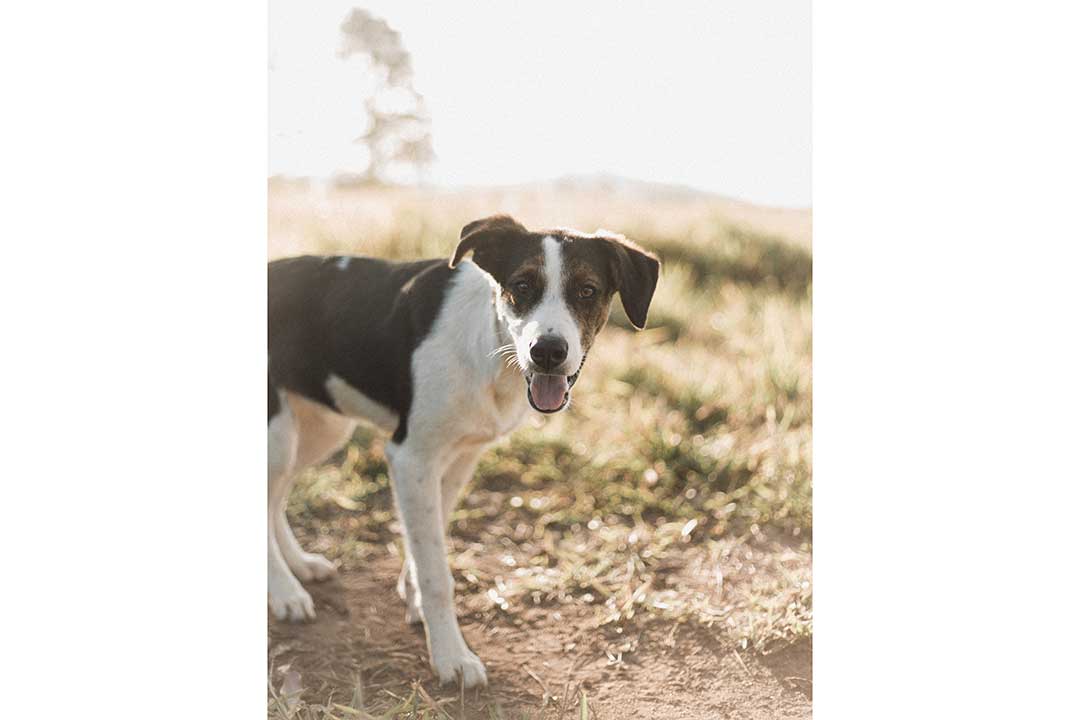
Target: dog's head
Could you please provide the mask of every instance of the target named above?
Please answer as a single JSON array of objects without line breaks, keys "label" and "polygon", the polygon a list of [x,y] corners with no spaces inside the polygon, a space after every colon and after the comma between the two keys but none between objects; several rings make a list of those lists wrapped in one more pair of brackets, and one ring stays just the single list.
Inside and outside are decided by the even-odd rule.
[{"label": "dog's head", "polygon": [[620,235],[604,231],[588,234],[566,229],[532,232],[505,214],[470,222],[461,231],[460,240],[449,266],[454,267],[471,251],[473,262],[491,276],[496,286],[496,309],[511,333],[513,353],[526,381],[529,402],[537,411],[552,413],[563,409],[569,402],[571,388],[576,381],[595,336],[606,323],[614,294],[618,292],[629,320],[639,329],[645,327],[647,312],[658,280],[660,264],[657,258]]}]

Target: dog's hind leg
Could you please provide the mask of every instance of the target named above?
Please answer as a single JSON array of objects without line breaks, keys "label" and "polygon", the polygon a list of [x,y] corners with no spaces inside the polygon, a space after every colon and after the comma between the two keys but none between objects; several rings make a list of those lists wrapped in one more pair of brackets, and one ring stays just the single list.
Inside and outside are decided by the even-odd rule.
[{"label": "dog's hind leg", "polygon": [[272,411],[277,410],[270,418],[268,426],[268,592],[271,611],[277,619],[298,621],[314,618],[314,605],[310,596],[293,574],[287,564],[278,543],[276,527],[284,496],[287,491],[296,468],[298,441],[298,431],[293,414],[281,394],[278,394],[278,403],[271,403]]},{"label": "dog's hind leg", "polygon": [[298,436],[294,471],[285,481],[285,485],[280,492],[280,502],[275,520],[275,530],[277,542],[286,563],[295,576],[304,582],[325,580],[337,572],[334,564],[321,555],[304,551],[289,526],[285,509],[294,479],[301,470],[324,461],[349,440],[356,426],[356,422],[292,393],[286,393],[287,404],[292,413]]},{"label": "dog's hind leg", "polygon": [[415,624],[424,621],[420,601],[420,596],[416,584],[416,569],[406,542],[402,566],[397,583],[397,593],[406,606],[406,623]]},{"label": "dog's hind leg", "polygon": [[[462,490],[473,476],[478,462],[486,445],[469,445],[464,448],[443,474],[440,485],[442,521],[448,532],[451,516]],[[423,621],[419,593],[416,589],[416,568],[406,547],[402,568],[398,581],[397,592],[406,605],[406,621],[411,624]]]}]

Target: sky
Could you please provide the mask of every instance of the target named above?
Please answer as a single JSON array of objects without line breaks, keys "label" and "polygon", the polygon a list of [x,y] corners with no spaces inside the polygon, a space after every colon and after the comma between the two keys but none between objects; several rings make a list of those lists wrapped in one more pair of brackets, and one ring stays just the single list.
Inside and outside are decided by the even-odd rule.
[{"label": "sky", "polygon": [[270,174],[319,177],[363,169],[363,152],[351,141],[363,131],[363,64],[337,58],[340,23],[352,7],[364,7],[398,30],[413,59],[414,85],[428,103],[437,158],[429,180],[447,186],[512,184],[572,175],[605,173],[649,181],[687,185],[760,204],[789,207],[811,206],[811,132],[810,1],[761,0],[659,3],[639,1],[578,3],[416,2],[401,0],[270,0]]}]

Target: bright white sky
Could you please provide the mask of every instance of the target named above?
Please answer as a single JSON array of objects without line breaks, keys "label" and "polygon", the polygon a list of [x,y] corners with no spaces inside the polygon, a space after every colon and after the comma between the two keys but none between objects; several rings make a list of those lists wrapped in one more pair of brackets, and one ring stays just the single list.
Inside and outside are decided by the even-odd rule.
[{"label": "bright white sky", "polygon": [[398,0],[270,0],[270,174],[326,176],[340,170],[361,170],[364,156],[351,141],[363,131],[362,64],[338,59],[339,24],[352,6],[365,7],[398,30],[413,57],[414,85],[428,103],[437,160],[430,179],[444,185],[483,185],[524,182],[573,174],[609,173],[644,180],[684,184],[759,203],[799,207],[810,206],[811,123],[810,4],[808,0],[718,0],[714,2],[417,2]]}]

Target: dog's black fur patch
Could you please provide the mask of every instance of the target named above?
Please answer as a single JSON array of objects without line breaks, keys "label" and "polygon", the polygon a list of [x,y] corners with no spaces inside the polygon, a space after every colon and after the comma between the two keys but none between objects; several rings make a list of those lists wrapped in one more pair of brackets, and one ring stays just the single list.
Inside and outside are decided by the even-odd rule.
[{"label": "dog's black fur patch", "polygon": [[280,399],[277,391],[274,386],[272,379],[268,383],[269,388],[268,399],[268,424],[281,409]]},{"label": "dog's black fur patch", "polygon": [[301,256],[273,261],[268,264],[270,417],[279,409],[275,390],[282,387],[340,412],[324,386],[332,373],[368,397],[394,411],[400,418],[392,439],[399,444],[407,437],[407,420],[412,401],[411,357],[414,350],[430,331],[443,304],[450,282],[456,273],[443,258],[408,262],[393,262],[367,257],[346,257]]}]

